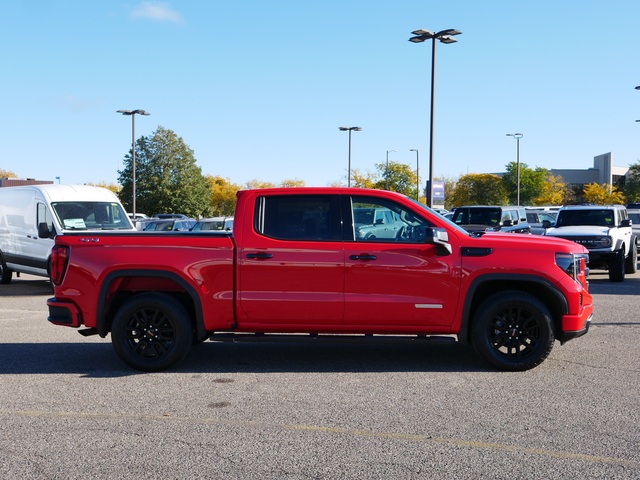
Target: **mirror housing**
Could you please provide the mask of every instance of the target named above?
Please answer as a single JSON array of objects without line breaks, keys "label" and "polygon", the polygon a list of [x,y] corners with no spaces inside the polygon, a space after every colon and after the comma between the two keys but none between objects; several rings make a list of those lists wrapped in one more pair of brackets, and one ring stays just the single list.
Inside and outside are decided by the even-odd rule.
[{"label": "mirror housing", "polygon": [[551,228],[551,222],[548,220],[543,220],[542,223],[542,228],[546,229]]},{"label": "mirror housing", "polygon": [[632,226],[632,220],[630,219],[625,219],[621,221],[620,226],[621,227],[628,227]]},{"label": "mirror housing", "polygon": [[43,222],[42,222],[38,224],[38,237],[41,238],[53,238],[54,236],[53,232],[48,227],[47,223]]},{"label": "mirror housing", "polygon": [[436,253],[443,256],[452,254],[452,248],[449,243],[448,234],[447,230],[443,228],[424,227],[424,243],[434,245],[436,246]]}]

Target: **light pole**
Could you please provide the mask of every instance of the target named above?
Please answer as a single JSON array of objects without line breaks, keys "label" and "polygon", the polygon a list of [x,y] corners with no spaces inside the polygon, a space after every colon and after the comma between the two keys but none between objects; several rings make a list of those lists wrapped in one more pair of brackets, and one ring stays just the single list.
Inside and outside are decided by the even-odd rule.
[{"label": "light pole", "polygon": [[416,152],[416,163],[417,187],[416,200],[419,201],[420,186],[419,167],[419,150],[417,149],[410,149],[410,151],[412,151]]},{"label": "light pole", "polygon": [[514,134],[505,134],[514,138],[515,138],[517,142],[517,206],[520,206],[520,149],[520,140],[524,135],[521,133],[516,133]]},{"label": "light pole", "polygon": [[448,29],[440,31],[436,33],[424,29],[420,29],[411,32],[414,36],[408,40],[414,43],[421,43],[429,39],[433,40],[432,49],[431,90],[430,127],[429,167],[429,183],[427,195],[427,202],[429,207],[433,207],[433,188],[434,166],[434,128],[435,106],[435,90],[436,68],[436,39],[443,43],[448,44],[458,42],[450,36],[457,35],[463,33],[455,29]]},{"label": "light pole", "polygon": [[386,153],[386,171],[385,175],[386,179],[386,190],[389,190],[389,153],[392,152],[397,152],[397,150],[387,150]]},{"label": "light pole", "polygon": [[151,114],[142,109],[137,109],[135,110],[118,110],[117,113],[121,113],[124,115],[128,115],[132,117],[132,191],[133,203],[132,208],[133,217],[135,220],[136,210],[136,159],[135,136],[135,114],[145,115],[147,116]]},{"label": "light pole", "polygon": [[351,136],[353,131],[360,131],[363,129],[359,127],[339,127],[339,131],[349,131],[349,141],[348,164],[348,187],[351,187],[351,165],[352,145],[352,140]]}]

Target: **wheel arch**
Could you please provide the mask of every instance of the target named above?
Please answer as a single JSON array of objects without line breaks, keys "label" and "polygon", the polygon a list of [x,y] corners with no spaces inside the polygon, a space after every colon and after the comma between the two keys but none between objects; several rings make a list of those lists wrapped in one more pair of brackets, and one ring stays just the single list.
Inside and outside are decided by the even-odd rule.
[{"label": "wheel arch", "polygon": [[[204,313],[200,297],[197,290],[185,279],[176,273],[166,271],[146,269],[128,269],[113,271],[106,275],[102,282],[99,294],[96,315],[96,322],[98,333],[103,339],[109,333],[113,319],[118,309],[127,299],[136,294],[150,292],[166,293],[180,301],[191,314],[195,329],[195,336],[199,339],[204,339],[207,333],[204,324]],[[130,281],[143,278],[152,279],[148,288],[140,288],[130,289],[127,285]]]},{"label": "wheel arch", "polygon": [[560,339],[562,315],[569,314],[569,307],[567,299],[557,287],[547,279],[535,275],[525,274],[485,274],[473,280],[467,292],[463,307],[461,328],[458,337],[461,344],[470,344],[470,331],[473,317],[482,301],[494,293],[509,290],[522,291],[534,296],[544,303],[552,315],[554,334]]}]

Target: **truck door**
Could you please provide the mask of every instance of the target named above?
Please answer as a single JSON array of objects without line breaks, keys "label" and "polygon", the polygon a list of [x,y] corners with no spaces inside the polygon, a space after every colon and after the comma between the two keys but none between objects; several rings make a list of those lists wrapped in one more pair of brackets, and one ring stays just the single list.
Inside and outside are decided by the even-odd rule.
[{"label": "truck door", "polygon": [[342,235],[340,195],[279,194],[257,197],[255,212],[245,212],[237,257],[238,272],[239,328],[246,328],[262,324],[290,326],[294,324],[312,325],[337,324],[342,323],[344,308],[344,256]]},{"label": "truck door", "polygon": [[436,254],[436,246],[420,243],[419,227],[431,227],[435,225],[409,207],[375,197],[359,196],[344,197],[344,201],[350,203],[346,210],[367,207],[392,210],[403,224],[394,239],[357,239],[354,234],[351,242],[345,242],[345,325],[370,325],[388,326],[388,331],[410,330],[416,326],[448,326],[453,322],[458,305],[460,282],[460,247],[454,244],[458,238],[451,238],[453,254],[444,256]]}]

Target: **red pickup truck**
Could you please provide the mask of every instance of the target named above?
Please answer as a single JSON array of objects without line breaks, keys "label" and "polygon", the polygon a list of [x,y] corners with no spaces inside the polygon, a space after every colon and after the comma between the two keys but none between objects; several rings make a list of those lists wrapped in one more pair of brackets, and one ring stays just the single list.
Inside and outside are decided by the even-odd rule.
[{"label": "red pickup truck", "polygon": [[[548,237],[511,233],[469,234],[430,209],[402,195],[388,191],[341,188],[290,188],[240,191],[233,232],[125,233],[93,232],[59,235],[52,253],[51,275],[55,297],[48,300],[50,323],[79,328],[82,335],[111,335],[115,352],[131,367],[148,372],[169,368],[184,357],[192,344],[208,339],[224,341],[348,341],[425,342],[437,337],[472,345],[480,357],[496,368],[517,371],[537,366],[548,356],[556,339],[563,343],[587,332],[593,315],[592,297],[588,291],[587,249],[573,242]],[[363,209],[393,212],[393,236],[379,226],[380,235],[373,234],[369,224],[364,235],[354,213]]]}]

